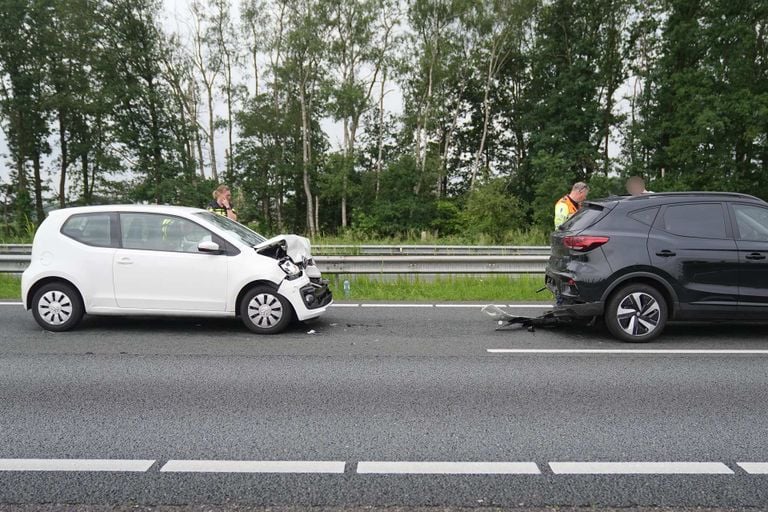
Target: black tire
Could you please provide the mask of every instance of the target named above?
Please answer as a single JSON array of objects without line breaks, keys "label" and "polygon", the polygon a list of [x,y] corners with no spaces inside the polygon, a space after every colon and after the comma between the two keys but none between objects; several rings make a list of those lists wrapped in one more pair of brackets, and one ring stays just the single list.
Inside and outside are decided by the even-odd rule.
[{"label": "black tire", "polygon": [[604,316],[606,326],[612,335],[624,342],[643,343],[651,341],[660,335],[666,326],[668,315],[668,304],[662,293],[652,286],[640,283],[634,283],[623,286],[612,294],[606,305]]},{"label": "black tire", "polygon": [[62,332],[75,328],[80,322],[84,314],[84,308],[79,294],[75,288],[65,282],[51,282],[40,287],[32,297],[31,308],[35,320],[44,329],[55,332]]},{"label": "black tire", "polygon": [[248,291],[243,297],[239,306],[241,319],[248,329],[259,334],[275,334],[283,331],[291,323],[293,316],[293,310],[287,299],[279,294],[275,289],[265,286],[257,286]]}]

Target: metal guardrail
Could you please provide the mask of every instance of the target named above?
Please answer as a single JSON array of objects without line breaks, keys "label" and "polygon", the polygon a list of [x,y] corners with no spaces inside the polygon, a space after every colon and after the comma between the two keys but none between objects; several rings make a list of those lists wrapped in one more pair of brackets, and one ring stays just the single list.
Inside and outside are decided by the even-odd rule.
[{"label": "metal guardrail", "polygon": [[478,246],[443,245],[314,245],[312,254],[319,255],[397,255],[410,256],[433,255],[445,256],[474,255],[549,255],[551,249],[547,246]]},{"label": "metal guardrail", "polygon": [[441,256],[315,256],[314,258],[322,273],[328,274],[500,274],[520,274],[543,273],[549,256],[540,255],[522,256]]},{"label": "metal guardrail", "polygon": [[31,244],[0,244],[0,255],[19,254],[31,254]]},{"label": "metal guardrail", "polygon": [[0,254],[0,273],[21,273],[26,269],[30,262],[31,256],[22,254],[14,255]]},{"label": "metal guardrail", "polygon": [[[469,256],[318,256],[314,258],[322,273],[331,275],[338,274],[452,274],[518,274],[543,273],[548,257],[543,255],[519,256],[483,256],[471,255]],[[23,272],[30,262],[31,256],[27,254],[18,254],[14,255],[2,254],[0,258],[0,272],[13,273]]]}]

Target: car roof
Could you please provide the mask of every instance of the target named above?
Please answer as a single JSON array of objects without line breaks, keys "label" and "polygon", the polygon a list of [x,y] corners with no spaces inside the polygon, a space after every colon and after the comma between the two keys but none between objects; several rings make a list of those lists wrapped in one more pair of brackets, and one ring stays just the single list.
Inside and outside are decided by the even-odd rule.
[{"label": "car roof", "polygon": [[691,191],[689,192],[675,192],[649,193],[636,196],[612,196],[605,198],[587,201],[587,203],[599,204],[602,203],[622,203],[626,204],[633,203],[647,203],[651,204],[657,202],[673,203],[674,202],[686,202],[699,200],[703,201],[722,200],[738,200],[743,201],[765,203],[762,199],[748,194],[728,192],[711,192]]},{"label": "car roof", "polygon": [[202,209],[182,206],[160,205],[132,204],[117,204],[113,205],[104,205],[75,207],[53,210],[48,215],[68,215],[88,213],[117,212],[132,212],[147,213],[170,214],[176,214],[174,215],[195,213],[206,211]]},{"label": "car roof", "polygon": [[654,198],[678,198],[683,199],[700,198],[706,200],[711,200],[716,198],[725,199],[735,199],[761,201],[762,200],[754,196],[747,194],[731,192],[713,192],[692,191],[688,192],[675,192],[649,193],[636,196],[621,196],[631,201],[654,200]]}]

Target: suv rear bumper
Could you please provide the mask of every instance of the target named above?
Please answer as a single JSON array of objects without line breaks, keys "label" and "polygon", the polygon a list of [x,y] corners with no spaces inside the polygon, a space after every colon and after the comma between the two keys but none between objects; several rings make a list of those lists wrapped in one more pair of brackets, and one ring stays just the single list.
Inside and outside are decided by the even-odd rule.
[{"label": "suv rear bumper", "polygon": [[604,312],[604,304],[601,302],[596,302],[592,303],[568,304],[555,305],[552,311],[556,317],[567,317],[580,318],[602,316]]},{"label": "suv rear bumper", "polygon": [[604,312],[604,303],[598,300],[592,301],[580,295],[578,287],[574,284],[569,284],[569,281],[573,282],[572,278],[566,274],[560,274],[547,270],[545,279],[547,288],[552,292],[556,299],[555,307],[552,310],[555,316],[562,317],[584,318],[587,317],[602,316]]}]

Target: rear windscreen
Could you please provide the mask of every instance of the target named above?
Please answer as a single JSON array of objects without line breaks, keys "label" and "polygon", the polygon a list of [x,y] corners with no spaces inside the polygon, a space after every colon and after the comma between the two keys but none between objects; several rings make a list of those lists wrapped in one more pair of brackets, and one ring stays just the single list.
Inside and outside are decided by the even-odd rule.
[{"label": "rear windscreen", "polygon": [[603,206],[596,204],[588,204],[582,208],[568,220],[560,226],[559,231],[570,231],[579,232],[591,226],[603,216],[605,209]]}]

